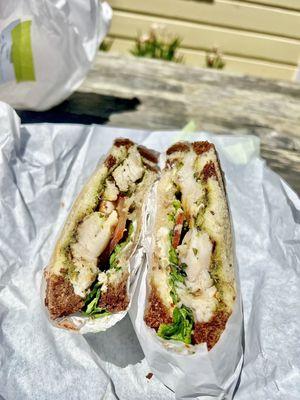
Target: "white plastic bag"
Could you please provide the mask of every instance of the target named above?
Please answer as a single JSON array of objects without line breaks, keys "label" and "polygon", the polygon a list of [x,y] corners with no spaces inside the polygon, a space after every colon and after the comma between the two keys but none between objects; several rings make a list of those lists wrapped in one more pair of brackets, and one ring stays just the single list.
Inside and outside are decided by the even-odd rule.
[{"label": "white plastic bag", "polygon": [[0,0],[0,100],[6,102],[15,108],[36,110],[40,111],[48,109],[67,98],[82,82],[91,66],[97,50],[101,41],[107,33],[112,14],[111,8],[107,3],[93,0]]}]

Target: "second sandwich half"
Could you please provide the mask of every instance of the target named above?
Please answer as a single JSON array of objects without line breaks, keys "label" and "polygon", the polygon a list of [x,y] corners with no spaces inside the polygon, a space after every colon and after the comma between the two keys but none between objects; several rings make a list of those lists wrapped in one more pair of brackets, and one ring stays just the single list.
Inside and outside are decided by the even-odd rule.
[{"label": "second sandwich half", "polygon": [[153,238],[153,245],[148,276],[148,302],[144,318],[147,325],[157,331],[157,335],[165,340],[180,341],[186,344],[195,344],[206,343],[209,350],[216,344],[225,328],[227,320],[231,314],[236,295],[231,228],[229,214],[222,175],[214,145],[207,142],[197,142],[193,143],[179,142],[167,150],[167,162],[158,185],[156,201],[157,207]]}]

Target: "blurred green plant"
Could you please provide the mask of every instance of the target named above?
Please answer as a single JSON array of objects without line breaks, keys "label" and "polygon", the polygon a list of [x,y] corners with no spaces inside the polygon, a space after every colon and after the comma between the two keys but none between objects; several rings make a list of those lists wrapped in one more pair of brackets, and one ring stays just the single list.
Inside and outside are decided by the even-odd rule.
[{"label": "blurred green plant", "polygon": [[221,51],[220,51],[218,47],[213,47],[206,55],[206,66],[209,68],[219,69],[223,69],[225,66],[225,62],[223,59],[223,55]]},{"label": "blurred green plant", "polygon": [[99,50],[106,52],[107,52],[111,49],[113,42],[113,40],[111,39],[107,39],[107,38],[103,40],[99,47]]},{"label": "blurred green plant", "polygon": [[183,57],[176,55],[181,43],[181,39],[177,36],[172,35],[166,32],[165,27],[162,25],[153,24],[148,34],[139,34],[135,41],[134,46],[130,52],[134,55],[140,57],[144,57],[176,62],[179,63],[183,61]]}]

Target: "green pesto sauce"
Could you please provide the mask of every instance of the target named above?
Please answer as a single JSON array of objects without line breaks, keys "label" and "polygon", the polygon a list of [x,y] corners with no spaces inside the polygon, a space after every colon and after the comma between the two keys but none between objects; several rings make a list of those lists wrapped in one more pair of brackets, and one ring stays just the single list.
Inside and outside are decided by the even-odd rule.
[{"label": "green pesto sauce", "polygon": [[[222,261],[220,249],[220,245],[216,242],[214,252],[212,256],[211,263],[210,271],[209,272],[212,279],[217,290],[217,296],[219,303],[217,310],[224,309],[225,305],[223,300],[224,296],[224,290],[222,282],[223,281],[222,276]],[[201,201],[205,205],[199,212],[197,216],[195,221],[197,228],[204,232],[210,233],[209,232],[205,225],[205,214],[207,210],[211,203],[211,198],[209,189],[207,183],[202,182],[205,192]]]}]

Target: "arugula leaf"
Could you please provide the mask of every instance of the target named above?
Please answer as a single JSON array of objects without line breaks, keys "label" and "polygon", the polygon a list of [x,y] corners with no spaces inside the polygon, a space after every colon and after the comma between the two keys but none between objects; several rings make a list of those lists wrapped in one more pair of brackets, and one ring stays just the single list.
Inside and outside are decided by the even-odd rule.
[{"label": "arugula leaf", "polygon": [[85,300],[85,306],[86,306],[92,301],[95,296],[97,296],[97,293],[100,288],[101,288],[101,284],[100,282],[96,282],[91,291],[88,295]]},{"label": "arugula leaf", "polygon": [[95,307],[91,313],[89,314],[85,312],[83,313],[84,315],[92,318],[95,319],[108,315],[111,315],[111,313],[104,308]]},{"label": "arugula leaf", "polygon": [[178,303],[179,299],[179,297],[176,291],[175,285],[173,281],[170,278],[169,283],[171,287],[170,295],[174,304]]},{"label": "arugula leaf", "polygon": [[169,274],[169,278],[168,282],[171,288],[170,293],[170,295],[174,304],[178,303],[179,299],[179,297],[177,293],[176,292],[176,288],[177,282],[179,282],[184,283],[186,275],[185,269],[186,267],[186,263],[179,267],[179,259],[176,251],[174,247],[172,245],[169,250],[169,257],[170,267],[171,269]]},{"label": "arugula leaf", "polygon": [[177,199],[173,201],[172,204],[175,209],[176,212],[180,207],[181,209],[181,204],[180,200]]},{"label": "arugula leaf", "polygon": [[178,267],[171,266],[171,270],[170,275],[175,281],[178,281],[184,283],[185,279],[185,278],[187,275],[185,271],[182,268]]},{"label": "arugula leaf", "polygon": [[159,328],[157,332],[158,336],[159,336],[166,340],[174,340],[181,341],[187,344],[191,344],[191,337],[194,323],[194,319],[193,315],[192,310],[185,306],[180,307],[182,308],[175,307],[173,313],[173,322],[170,324],[160,324]]},{"label": "arugula leaf", "polygon": [[100,282],[96,282],[96,283],[91,291],[85,300],[85,310],[83,311],[83,315],[94,318],[99,318],[105,315],[110,315],[110,312],[109,312],[104,308],[97,307],[100,298],[101,292],[101,288],[102,284]]},{"label": "arugula leaf", "polygon": [[169,250],[169,261],[171,264],[178,265],[179,263],[179,261],[178,256],[174,247],[172,245]]},{"label": "arugula leaf", "polygon": [[183,268],[175,266],[171,266],[171,269],[168,282],[171,288],[170,293],[170,295],[172,299],[174,304],[178,303],[180,299],[176,291],[176,286],[177,282],[179,282],[184,283],[186,275],[186,273]]},{"label": "arugula leaf", "polygon": [[169,213],[168,215],[167,213],[167,217],[170,222],[175,222],[175,215],[173,213]]},{"label": "arugula leaf", "polygon": [[172,205],[174,209],[174,211],[168,214],[167,215],[168,220],[171,222],[175,222],[175,216],[176,214],[178,209],[181,208],[181,204],[180,200],[176,199],[172,202]]},{"label": "arugula leaf", "polygon": [[128,233],[126,239],[120,243],[116,245],[109,259],[109,262],[110,268],[118,270],[122,267],[118,266],[118,258],[119,254],[123,248],[127,245],[130,240],[132,234],[134,230],[132,222],[131,221],[128,229]]},{"label": "arugula leaf", "polygon": [[109,262],[110,268],[118,270],[122,267],[118,266],[118,259],[117,257],[123,248],[124,247],[125,247],[123,243],[121,244],[117,244],[112,253],[109,259]]}]

